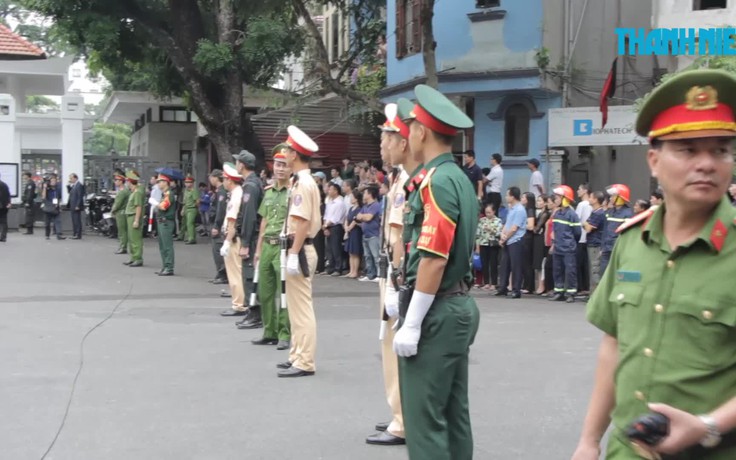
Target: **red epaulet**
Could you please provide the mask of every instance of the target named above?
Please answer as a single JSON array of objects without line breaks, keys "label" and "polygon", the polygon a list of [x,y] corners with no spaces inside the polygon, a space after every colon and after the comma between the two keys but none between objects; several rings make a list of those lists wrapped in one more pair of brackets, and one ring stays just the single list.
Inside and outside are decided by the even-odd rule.
[{"label": "red epaulet", "polygon": [[647,210],[638,214],[637,215],[625,220],[616,230],[617,235],[623,232],[640,224],[645,223],[650,219],[656,210],[658,206],[654,205]]},{"label": "red epaulet", "polygon": [[264,191],[268,190],[273,188],[273,185],[269,185],[265,187],[264,186]]},{"label": "red epaulet", "polygon": [[412,180],[410,184],[408,184],[406,188],[409,192],[413,192],[419,184],[421,184],[425,177],[426,177],[427,173],[426,169],[423,168]]}]

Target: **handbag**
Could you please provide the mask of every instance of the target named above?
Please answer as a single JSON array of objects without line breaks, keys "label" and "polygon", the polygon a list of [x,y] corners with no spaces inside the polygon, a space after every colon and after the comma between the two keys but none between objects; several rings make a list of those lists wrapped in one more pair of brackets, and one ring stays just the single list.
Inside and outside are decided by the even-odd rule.
[{"label": "handbag", "polygon": [[42,212],[54,215],[58,215],[60,211],[58,206],[54,205],[53,202],[44,201],[44,203],[42,208]]}]

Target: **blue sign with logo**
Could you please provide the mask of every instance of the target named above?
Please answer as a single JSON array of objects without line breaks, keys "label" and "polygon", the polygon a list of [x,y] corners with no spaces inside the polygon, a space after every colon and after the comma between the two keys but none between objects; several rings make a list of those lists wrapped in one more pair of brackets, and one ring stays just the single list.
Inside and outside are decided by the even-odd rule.
[{"label": "blue sign with logo", "polygon": [[593,134],[593,120],[589,119],[582,119],[578,120],[574,120],[573,132],[574,136],[589,136]]}]

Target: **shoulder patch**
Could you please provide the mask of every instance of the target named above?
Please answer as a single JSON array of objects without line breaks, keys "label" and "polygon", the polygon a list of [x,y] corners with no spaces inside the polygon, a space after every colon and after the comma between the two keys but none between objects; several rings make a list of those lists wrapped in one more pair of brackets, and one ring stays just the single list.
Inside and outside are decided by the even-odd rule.
[{"label": "shoulder patch", "polygon": [[294,197],[293,204],[295,207],[299,207],[302,203],[303,199],[301,194],[296,194]]},{"label": "shoulder patch", "polygon": [[654,205],[647,210],[633,217],[627,219],[616,229],[616,233],[619,234],[624,232],[629,229],[639,225],[646,222],[653,215],[656,210],[658,206]]},{"label": "shoulder patch", "polygon": [[404,204],[405,200],[404,194],[402,193],[397,193],[394,199],[394,203],[393,204],[395,208],[399,208],[400,207]]},{"label": "shoulder patch", "polygon": [[242,199],[243,203],[248,203],[250,199],[251,195],[250,193],[243,193]]}]

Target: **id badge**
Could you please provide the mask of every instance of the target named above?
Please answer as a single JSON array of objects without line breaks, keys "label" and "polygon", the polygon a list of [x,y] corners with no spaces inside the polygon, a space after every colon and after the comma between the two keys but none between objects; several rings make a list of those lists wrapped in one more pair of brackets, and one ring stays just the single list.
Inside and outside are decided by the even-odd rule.
[{"label": "id badge", "polygon": [[59,199],[56,198],[52,199],[53,206],[54,204],[55,206],[58,205],[58,200]]}]

